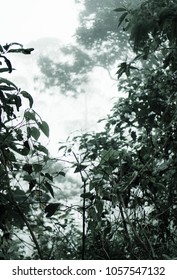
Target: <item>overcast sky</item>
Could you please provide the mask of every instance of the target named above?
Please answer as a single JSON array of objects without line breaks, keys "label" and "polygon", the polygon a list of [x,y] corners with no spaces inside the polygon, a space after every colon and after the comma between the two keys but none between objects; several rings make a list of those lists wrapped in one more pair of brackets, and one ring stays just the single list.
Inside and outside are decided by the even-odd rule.
[{"label": "overcast sky", "polygon": [[64,42],[71,41],[77,24],[77,18],[78,12],[75,5],[74,0],[6,0],[0,2],[1,10],[0,22],[1,32],[1,44],[8,42],[16,41],[25,44],[32,40],[37,39],[41,37],[55,37],[59,38]]},{"label": "overcast sky", "polygon": [[[21,77],[17,84],[20,88],[19,82],[23,79],[26,82],[24,90],[29,90],[29,92],[34,98],[35,109],[41,116],[45,120],[49,123],[50,129],[50,150],[53,154],[58,148],[57,141],[66,139],[69,134],[73,131],[78,131],[87,128],[94,130],[98,119],[108,113],[111,106],[110,100],[113,94],[117,95],[117,89],[116,84],[109,80],[108,76],[103,70],[99,69],[93,73],[91,82],[87,85],[85,95],[79,96],[76,100],[62,96],[59,90],[51,94],[41,94],[39,89],[34,90],[32,85],[33,79],[32,74],[36,71],[32,61],[35,56],[32,52],[32,56],[25,56],[22,61],[20,56],[20,64],[16,63],[13,65],[17,70],[7,78],[13,79],[12,75]],[[1,15],[0,19],[1,35],[1,40],[0,44],[15,42],[22,43],[25,47],[29,42],[31,47],[33,47],[32,43],[41,38],[57,38],[61,44],[68,44],[72,43],[73,37],[78,21],[78,8],[73,0],[6,0],[1,2]]]}]

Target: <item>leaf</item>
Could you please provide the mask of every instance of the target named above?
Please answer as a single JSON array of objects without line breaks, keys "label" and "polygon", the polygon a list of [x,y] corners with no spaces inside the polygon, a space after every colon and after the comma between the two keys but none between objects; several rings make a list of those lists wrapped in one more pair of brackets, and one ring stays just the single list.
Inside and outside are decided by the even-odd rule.
[{"label": "leaf", "polygon": [[15,98],[15,104],[18,112],[19,112],[19,108],[22,106],[21,98],[20,97],[16,95]]},{"label": "leaf", "polygon": [[117,67],[119,68],[117,72],[115,73],[119,76],[117,77],[120,78],[124,72],[125,73],[126,73],[127,65],[127,64],[128,63],[124,62],[122,63]]},{"label": "leaf", "polygon": [[24,172],[25,171],[30,175],[33,171],[32,165],[30,164],[25,164],[23,167]]},{"label": "leaf", "polygon": [[33,177],[31,175],[27,174],[26,173],[23,177],[23,180],[29,182],[33,180]]},{"label": "leaf", "polygon": [[44,121],[41,122],[43,123],[38,122],[38,125],[42,132],[48,137],[49,137],[49,128],[48,124]]},{"label": "leaf", "polygon": [[31,191],[35,186],[37,182],[34,178],[33,181],[32,179],[29,183],[29,190]]},{"label": "leaf", "polygon": [[15,42],[9,44],[7,44],[2,47],[7,51],[8,51],[11,46],[16,45],[22,48],[23,48],[23,45],[19,43]]},{"label": "leaf", "polygon": [[8,86],[12,86],[14,89],[18,90],[17,86],[15,84],[8,80],[4,78],[0,77],[0,83],[4,83],[8,85]]},{"label": "leaf", "polygon": [[131,136],[134,142],[135,141],[136,141],[137,136],[135,131],[133,131],[131,132]]},{"label": "leaf", "polygon": [[57,173],[59,174],[57,175],[60,175],[64,177],[65,177],[66,173],[65,175],[65,172],[61,171]]},{"label": "leaf", "polygon": [[82,171],[88,166],[80,164],[79,164],[75,165],[77,166],[74,172],[75,173],[77,173]]},{"label": "leaf", "polygon": [[5,85],[1,85],[0,88],[0,90],[5,91],[14,91],[15,90],[14,87],[7,86]]},{"label": "leaf", "polygon": [[16,151],[21,154],[21,155],[26,156],[28,155],[30,151],[30,147],[28,143],[28,141],[26,141],[22,144],[24,145],[23,149],[17,149]]},{"label": "leaf", "polygon": [[[9,72],[9,69],[7,68],[0,68],[0,73],[7,72]],[[12,70],[16,70],[17,69],[12,68]]]},{"label": "leaf", "polygon": [[92,219],[96,221],[97,219],[97,214],[95,209],[94,206],[91,206],[88,210],[88,214]]},{"label": "leaf", "polygon": [[36,121],[35,113],[34,112],[26,111],[25,110],[24,116],[27,121],[32,120]]},{"label": "leaf", "polygon": [[128,12],[123,13],[120,17],[119,20],[118,28],[120,26],[128,14]]},{"label": "leaf", "polygon": [[51,184],[46,181],[44,182],[46,183],[44,183],[48,191],[49,191],[53,198],[54,198],[54,192],[52,187]]},{"label": "leaf", "polygon": [[37,150],[42,152],[46,154],[47,155],[48,155],[48,151],[47,148],[40,144],[38,146],[34,146]]},{"label": "leaf", "polygon": [[95,204],[97,210],[99,214],[102,214],[103,208],[103,201],[99,199],[96,199]]},{"label": "leaf", "polygon": [[49,180],[53,182],[53,175],[52,177],[49,173],[45,173],[45,175],[44,176]]},{"label": "leaf", "polygon": [[26,49],[22,49],[22,53],[25,54],[31,54],[32,51],[34,51],[34,48],[30,48]]},{"label": "leaf", "polygon": [[42,171],[43,167],[43,165],[39,164],[33,164],[33,169],[35,173],[37,173],[41,171]]},{"label": "leaf", "polygon": [[113,10],[113,11],[117,12],[121,12],[126,11],[126,8],[122,7],[120,7]]},{"label": "leaf", "polygon": [[35,127],[30,127],[29,130],[29,135],[33,137],[36,141],[39,139],[40,135],[40,131]]},{"label": "leaf", "polygon": [[23,143],[24,145],[24,147],[30,151],[30,147],[28,141],[27,140]]},{"label": "leaf", "polygon": [[11,49],[7,52],[12,53],[17,53],[28,54],[26,55],[31,54],[32,51],[34,51],[34,48],[29,48],[27,49],[22,48],[18,49]]},{"label": "leaf", "polygon": [[93,197],[94,196],[93,193],[89,192],[87,192],[80,195],[80,197],[84,198],[88,198],[89,199]]},{"label": "leaf", "polygon": [[57,210],[60,204],[61,203],[50,203],[52,204],[48,204],[45,209],[45,213],[47,213],[46,216],[47,217],[49,218],[50,217],[53,215],[54,215],[54,214]]},{"label": "leaf", "polygon": [[0,58],[3,58],[8,68],[8,72],[11,73],[12,71],[12,66],[10,60],[7,59],[6,56],[0,55]]},{"label": "leaf", "polygon": [[[6,91],[6,95],[8,98],[8,103],[11,104],[15,104],[17,109],[17,111],[19,111],[19,107],[20,108],[22,104],[21,102],[21,98],[16,94],[8,93]],[[1,91],[2,89],[2,87],[7,87],[7,90],[13,90],[15,89],[10,87],[4,86],[0,86]]]},{"label": "leaf", "polygon": [[33,99],[31,95],[27,92],[25,91],[21,91],[21,93],[23,97],[28,99],[29,101],[30,108],[32,108],[33,104]]}]

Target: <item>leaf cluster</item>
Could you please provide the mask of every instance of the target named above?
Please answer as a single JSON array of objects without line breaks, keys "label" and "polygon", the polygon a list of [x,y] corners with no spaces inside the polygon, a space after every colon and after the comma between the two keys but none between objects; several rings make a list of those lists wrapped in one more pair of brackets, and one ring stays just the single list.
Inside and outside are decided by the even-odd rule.
[{"label": "leaf cluster", "polygon": [[[176,1],[157,1],[153,0],[144,2],[136,9],[129,10],[129,25],[125,27],[130,30],[130,40],[133,44],[131,50],[137,53],[136,60],[141,66],[141,73],[136,66],[129,71],[131,64],[122,62],[117,73],[120,77],[123,73],[127,74],[127,79],[122,78],[120,87],[125,93],[125,97],[119,99],[112,108],[112,112],[105,119],[105,129],[98,133],[86,133],[74,139],[78,143],[80,163],[85,167],[80,170],[86,190],[81,194],[87,215],[86,252],[91,250],[93,259],[169,259],[176,258],[174,247],[177,241],[176,236],[176,201],[177,197],[176,186],[176,151],[177,147],[176,128],[176,61],[176,37],[173,24],[176,17]],[[146,20],[155,22],[155,25],[147,24]],[[125,12],[121,9],[117,8],[115,12]],[[162,62],[158,62],[158,57],[162,57]],[[116,251],[119,245],[120,251]]]}]

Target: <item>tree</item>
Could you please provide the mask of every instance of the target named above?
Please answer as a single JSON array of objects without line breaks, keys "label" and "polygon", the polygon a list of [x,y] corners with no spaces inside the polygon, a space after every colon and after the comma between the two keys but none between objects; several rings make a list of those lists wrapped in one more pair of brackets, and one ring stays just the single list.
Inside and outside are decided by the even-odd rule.
[{"label": "tree", "polygon": [[[116,81],[116,77],[114,68],[117,67],[117,61],[121,59],[121,56],[127,52],[127,43],[129,42],[124,39],[128,35],[120,29],[117,33],[117,18],[116,13],[113,11],[118,2],[114,0],[110,1],[106,0],[102,1],[95,1],[85,0],[83,1],[76,1],[81,10],[79,18],[79,25],[76,31],[74,45],[67,46],[63,46],[58,53],[61,54],[59,61],[50,57],[50,55],[42,55],[39,59],[39,67],[42,75],[41,77],[45,88],[54,87],[59,87],[62,93],[67,96],[72,95],[76,96],[80,93],[84,92],[85,86],[89,79],[89,75],[97,66],[105,69],[112,80]],[[123,6],[120,10],[125,12],[120,19],[122,21],[127,12],[127,8]],[[124,2],[126,1],[120,1],[120,4]]]},{"label": "tree", "polygon": [[[132,46],[131,55],[126,61],[121,63],[117,71],[120,87],[125,93],[125,97],[116,102],[110,114],[105,120],[105,129],[98,133],[86,133],[73,139],[78,142],[79,148],[74,154],[76,158],[75,172],[79,172],[83,183],[83,191],[82,195],[84,211],[83,216],[83,223],[87,224],[87,229],[84,233],[84,242],[85,258],[102,259],[171,259],[176,258],[175,246],[177,242],[176,233],[177,222],[176,217],[176,201],[177,197],[176,186],[176,147],[177,140],[176,135],[176,59],[177,39],[176,26],[177,15],[176,11],[177,1],[161,1],[152,0],[141,2],[138,6],[128,10],[124,16],[119,18],[119,23],[130,33],[129,41]],[[119,13],[123,10],[121,6],[114,10]]]},{"label": "tree", "polygon": [[[49,169],[56,160],[50,157],[48,150],[40,141],[41,133],[49,138],[49,129],[48,124],[33,110],[33,97],[27,92],[18,88],[15,84],[6,78],[0,77],[0,242],[0,259],[23,259],[27,258],[42,259],[48,259],[54,253],[51,251],[52,241],[56,233],[51,220],[49,220],[59,209],[60,204],[56,201],[51,203],[51,198],[54,198],[54,189],[56,180],[60,177],[66,176],[62,164],[59,165],[57,171],[50,172]],[[12,43],[0,46],[0,73],[8,72],[11,73],[14,69],[8,57],[11,54],[30,54],[34,48],[25,49],[20,43]],[[69,208],[64,217],[62,216],[58,225],[59,236],[64,235],[64,231],[67,225],[67,220],[63,223],[64,218],[69,218]],[[48,239],[51,241],[46,244],[41,237],[42,232],[48,233]]]}]

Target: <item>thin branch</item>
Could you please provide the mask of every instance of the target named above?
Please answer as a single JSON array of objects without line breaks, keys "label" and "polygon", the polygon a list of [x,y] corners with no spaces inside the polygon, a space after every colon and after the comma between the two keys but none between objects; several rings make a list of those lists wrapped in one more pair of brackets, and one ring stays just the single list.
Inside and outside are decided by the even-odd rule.
[{"label": "thin branch", "polygon": [[[82,213],[82,218],[83,216],[82,221],[82,260],[86,259],[85,258],[85,246],[86,236],[85,232],[86,226],[86,200],[85,196],[86,190],[86,181],[83,175],[81,169],[80,172],[79,171],[81,178],[81,179],[83,183],[83,194],[84,194],[83,198]],[[73,154],[78,164],[80,164],[74,152],[73,153]]]},{"label": "thin branch", "polygon": [[[11,202],[15,207],[17,211],[21,217],[27,227],[29,231],[33,241],[35,245],[39,255],[40,259],[43,259],[42,253],[39,246],[38,242],[30,225],[26,217],[23,212],[20,208],[13,195],[13,193],[10,186],[9,181],[8,182],[8,186],[7,186],[10,197],[11,198]],[[5,166],[4,165],[7,176],[8,178],[8,173],[7,166]]]}]

